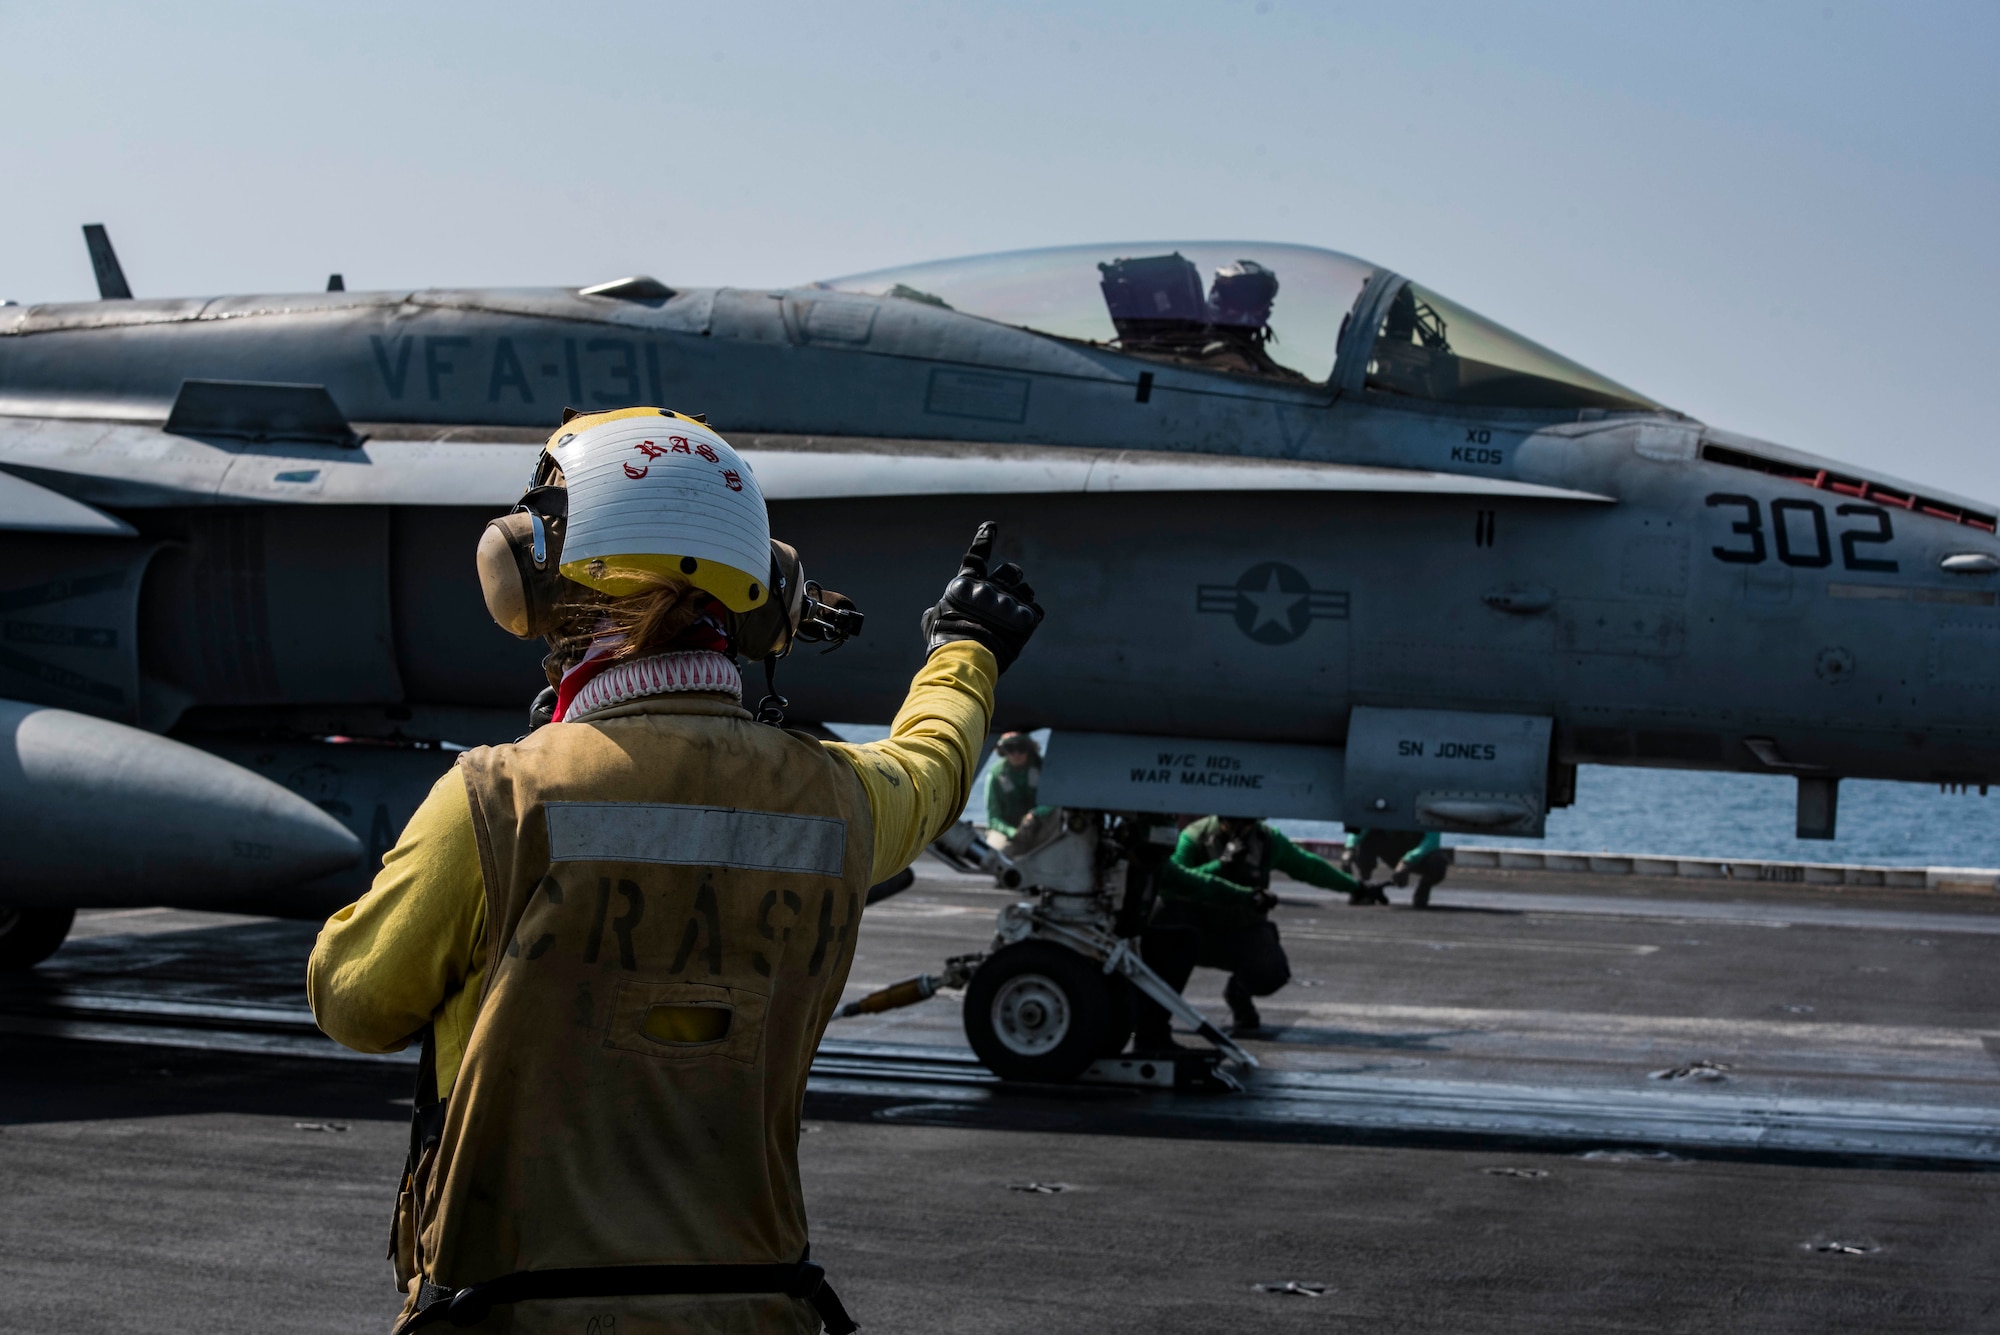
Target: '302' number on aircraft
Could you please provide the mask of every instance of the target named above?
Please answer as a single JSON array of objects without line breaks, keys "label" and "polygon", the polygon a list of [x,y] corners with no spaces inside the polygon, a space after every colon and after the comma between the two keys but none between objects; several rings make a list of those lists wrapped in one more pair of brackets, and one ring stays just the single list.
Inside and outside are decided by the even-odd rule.
[{"label": "'302' number on aircraft", "polygon": [[[1833,555],[1826,509],[1817,501],[1785,497],[1769,501],[1771,543],[1780,562],[1794,567],[1823,568],[1832,565]],[[1893,573],[1899,569],[1897,561],[1861,555],[1858,548],[1889,543],[1893,535],[1890,513],[1877,505],[1842,504],[1835,508],[1836,517],[1857,522],[1838,535],[1843,568],[1853,571]],[[1718,493],[1705,497],[1708,507],[1739,507],[1743,515],[1731,525],[1731,532],[1740,537],[1737,545],[1712,547],[1715,559],[1731,564],[1757,564],[1767,560],[1767,544],[1760,503],[1753,497],[1740,494]]]}]

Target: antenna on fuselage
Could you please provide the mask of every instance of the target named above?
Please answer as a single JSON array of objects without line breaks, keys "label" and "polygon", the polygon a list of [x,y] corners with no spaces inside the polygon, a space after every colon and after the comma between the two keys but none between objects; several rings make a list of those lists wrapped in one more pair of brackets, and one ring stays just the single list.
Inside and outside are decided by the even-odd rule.
[{"label": "antenna on fuselage", "polygon": [[93,266],[100,296],[102,300],[131,299],[133,296],[104,224],[86,224],[82,228]]}]

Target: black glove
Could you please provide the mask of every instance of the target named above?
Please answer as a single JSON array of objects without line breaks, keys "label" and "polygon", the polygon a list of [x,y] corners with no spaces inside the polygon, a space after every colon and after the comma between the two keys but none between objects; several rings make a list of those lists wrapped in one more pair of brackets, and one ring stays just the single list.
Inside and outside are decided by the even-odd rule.
[{"label": "black glove", "polygon": [[928,654],[947,642],[970,639],[992,650],[1003,673],[1013,662],[1045,615],[1017,564],[1007,563],[988,573],[987,565],[997,525],[990,520],[980,525],[956,575],[935,607],[926,610],[921,621]]},{"label": "black glove", "polygon": [[529,709],[529,728],[531,732],[551,722],[558,696],[556,686],[546,686],[538,693]]},{"label": "black glove", "polygon": [[1280,901],[1277,894],[1267,889],[1254,891],[1253,902],[1258,912],[1267,913],[1277,907]]}]

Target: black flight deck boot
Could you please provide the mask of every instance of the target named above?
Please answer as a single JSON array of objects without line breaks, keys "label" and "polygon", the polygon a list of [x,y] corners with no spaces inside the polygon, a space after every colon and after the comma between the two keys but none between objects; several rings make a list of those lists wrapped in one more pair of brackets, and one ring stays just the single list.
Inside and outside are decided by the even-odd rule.
[{"label": "black flight deck boot", "polygon": [[1233,974],[1225,984],[1224,997],[1232,1012],[1232,1021],[1229,1032],[1233,1037],[1255,1036],[1263,1029],[1261,1016],[1251,997]]}]

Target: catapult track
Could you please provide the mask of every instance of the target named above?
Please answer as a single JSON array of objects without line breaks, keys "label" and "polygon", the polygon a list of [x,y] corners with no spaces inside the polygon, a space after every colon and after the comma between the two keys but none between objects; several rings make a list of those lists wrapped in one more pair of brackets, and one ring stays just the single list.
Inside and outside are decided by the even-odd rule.
[{"label": "catapult track", "polygon": [[[1135,1134],[1240,1138],[1495,1143],[1577,1149],[1621,1147],[1707,1156],[1866,1161],[2000,1168],[2000,1112],[1973,1108],[1928,1108],[1860,1100],[1767,1097],[1704,1089],[1579,1089],[1319,1072],[1255,1071],[1244,1093],[1183,1093],[1090,1082],[1067,1086],[1007,1084],[986,1069],[964,1048],[828,1040],[822,1044],[808,1086],[808,1113],[824,1116],[850,1110],[892,1123],[971,1125],[1060,1122],[1068,1128]],[[304,1009],[242,1003],[171,1001],[130,993],[16,987],[0,998],[0,1031],[55,1039],[203,1049],[274,1057],[412,1064],[412,1052],[373,1056],[348,1052],[324,1037]]]}]

